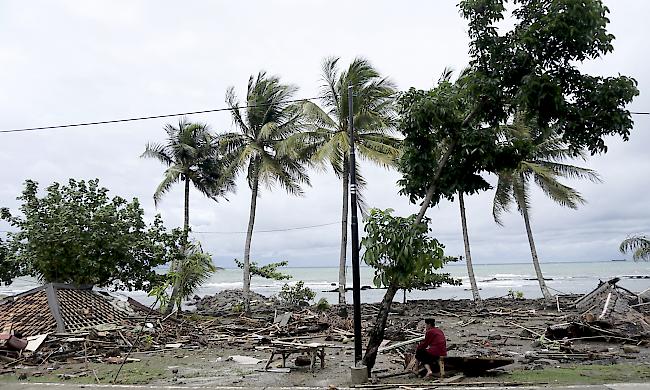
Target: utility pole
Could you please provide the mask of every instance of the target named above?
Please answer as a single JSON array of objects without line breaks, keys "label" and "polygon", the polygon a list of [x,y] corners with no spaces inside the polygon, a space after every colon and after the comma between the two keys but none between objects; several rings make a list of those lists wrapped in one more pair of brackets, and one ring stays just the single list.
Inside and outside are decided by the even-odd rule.
[{"label": "utility pole", "polygon": [[353,86],[348,84],[348,104],[349,116],[348,123],[349,127],[350,147],[349,169],[350,179],[350,199],[351,221],[351,251],[353,282],[353,301],[354,323],[355,357],[355,366],[362,360],[362,342],[361,319],[360,296],[360,280],[359,257],[359,240],[358,229],[357,206],[356,166],[355,161],[355,146],[353,116]]}]

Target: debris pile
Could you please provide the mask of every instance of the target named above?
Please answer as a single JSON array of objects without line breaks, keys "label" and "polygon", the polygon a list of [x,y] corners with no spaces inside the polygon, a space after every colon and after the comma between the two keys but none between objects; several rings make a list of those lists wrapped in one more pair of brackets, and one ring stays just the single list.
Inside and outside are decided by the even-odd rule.
[{"label": "debris pile", "polygon": [[619,278],[615,278],[605,282],[601,282],[596,289],[577,300],[574,305],[578,312],[569,322],[551,325],[547,330],[546,336],[552,339],[600,338],[601,339],[633,342],[650,338],[650,316],[635,308],[644,306],[640,296],[617,285]]},{"label": "debris pile", "polygon": [[[243,291],[238,289],[220,291],[213,295],[207,295],[202,298],[195,296],[192,301],[187,304],[196,307],[196,313],[204,315],[219,316],[227,316],[243,312],[244,306],[243,307],[244,298]],[[260,294],[250,291],[251,306],[251,310],[257,314],[262,313],[273,313],[274,309],[275,301]]]}]

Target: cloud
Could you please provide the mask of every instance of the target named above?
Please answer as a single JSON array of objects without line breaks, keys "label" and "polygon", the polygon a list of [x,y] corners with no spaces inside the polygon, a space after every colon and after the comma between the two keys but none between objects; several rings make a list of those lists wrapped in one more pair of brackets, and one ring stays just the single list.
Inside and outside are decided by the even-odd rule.
[{"label": "cloud", "polygon": [[[318,96],[320,62],[328,55],[341,56],[344,64],[359,54],[365,56],[402,88],[429,88],[447,65],[459,70],[468,63],[466,26],[453,2],[415,1],[404,5],[389,1],[293,1],[228,3],[212,2],[195,3],[67,0],[63,3],[7,1],[0,4],[0,108],[2,129],[99,120],[223,107],[225,90],[231,84],[242,97],[249,75],[264,70],[300,87],[299,97]],[[177,187],[167,194],[156,210],[151,197],[164,169],[158,162],[139,158],[146,142],[164,140],[163,125],[171,119],[14,134],[0,134],[0,204],[14,208],[24,180],[31,177],[45,186],[54,181],[96,177],[117,196],[140,198],[148,218],[159,212],[170,227],[182,225],[182,190]],[[590,202],[574,211],[560,208],[537,191],[533,193],[532,227],[542,261],[605,260],[621,257],[616,246],[628,233],[650,230],[650,213],[646,197],[650,191],[649,116],[638,116],[629,142],[611,138],[609,153],[591,158],[584,165],[598,170],[605,183],[570,182]],[[615,52],[600,60],[581,65],[589,72],[606,75],[626,74],[637,78],[642,93],[629,108],[636,111],[650,111],[650,101],[643,92],[650,89],[650,73],[643,48],[650,29],[644,18],[650,11],[650,3],[629,1],[607,1],[611,21],[610,30],[616,37]],[[341,221],[341,183],[330,171],[315,171],[303,198],[290,196],[278,189],[264,191],[258,201],[256,230],[282,229]],[[505,227],[495,226],[491,214],[492,191],[466,198],[468,220],[473,256],[477,263],[528,261],[530,254],[522,222],[516,210],[504,217]],[[334,266],[338,263],[340,226],[330,225],[309,229],[253,235],[253,258],[260,261],[287,260],[294,266]],[[238,191],[218,203],[191,192],[191,221],[195,231],[239,232],[246,231],[251,193],[243,179],[238,179]],[[362,168],[369,183],[365,196],[370,206],[395,209],[400,216],[415,213],[418,207],[397,194],[398,174],[363,163]],[[463,254],[458,204],[443,202],[427,214],[433,219],[434,234],[446,245],[448,254]],[[232,259],[243,255],[244,233],[196,233],[220,265],[232,266]],[[228,113],[213,113],[190,118],[208,122],[218,133],[233,129]]]}]

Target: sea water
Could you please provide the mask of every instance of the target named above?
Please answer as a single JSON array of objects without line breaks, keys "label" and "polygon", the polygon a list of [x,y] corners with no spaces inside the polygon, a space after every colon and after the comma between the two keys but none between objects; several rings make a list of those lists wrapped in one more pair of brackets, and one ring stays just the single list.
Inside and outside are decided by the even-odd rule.
[{"label": "sea water", "polygon": [[[595,288],[600,280],[605,281],[615,277],[621,278],[619,285],[633,291],[639,292],[650,288],[650,262],[613,261],[611,262],[568,262],[542,263],[541,267],[549,290],[554,294],[584,294]],[[508,295],[509,291],[522,292],[525,298],[540,298],[541,293],[532,263],[520,263],[516,264],[475,264],[474,270],[482,298],[501,297]],[[285,283],[292,284],[301,280],[310,288],[316,292],[316,299],[325,298],[331,303],[338,302],[338,294],[332,291],[338,287],[338,267],[305,267],[303,268],[285,268],[281,270],[293,277],[287,281],[275,281],[252,277],[251,290],[266,296],[277,294]],[[441,271],[463,281],[461,286],[444,285],[435,289],[421,291],[415,290],[406,293],[407,299],[471,299],[470,285],[466,266],[463,262],[446,265]],[[238,269],[224,269],[218,271],[203,285],[195,293],[200,296],[211,294],[227,289],[242,288],[242,271]],[[11,286],[0,286],[0,294],[9,295],[25,291],[38,286],[37,282],[30,278],[18,278]],[[362,302],[377,302],[381,300],[385,291],[381,289],[369,289],[361,291]],[[373,269],[366,267],[360,267],[360,281],[362,286],[372,286]],[[120,295],[133,297],[146,304],[153,301],[143,292],[119,292]],[[352,287],[352,271],[347,267],[347,286]],[[352,302],[352,292],[346,292],[348,302]],[[394,300],[402,300],[404,295],[400,291]]]}]

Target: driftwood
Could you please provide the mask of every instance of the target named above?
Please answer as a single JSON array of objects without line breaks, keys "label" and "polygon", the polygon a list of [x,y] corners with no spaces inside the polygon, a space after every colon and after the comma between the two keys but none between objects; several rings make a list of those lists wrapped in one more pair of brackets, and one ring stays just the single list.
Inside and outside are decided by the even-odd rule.
[{"label": "driftwood", "polygon": [[424,340],[424,336],[419,336],[419,337],[408,340],[394,344],[389,346],[381,347],[378,350],[378,352],[385,352],[404,346],[413,344],[421,341]]}]

